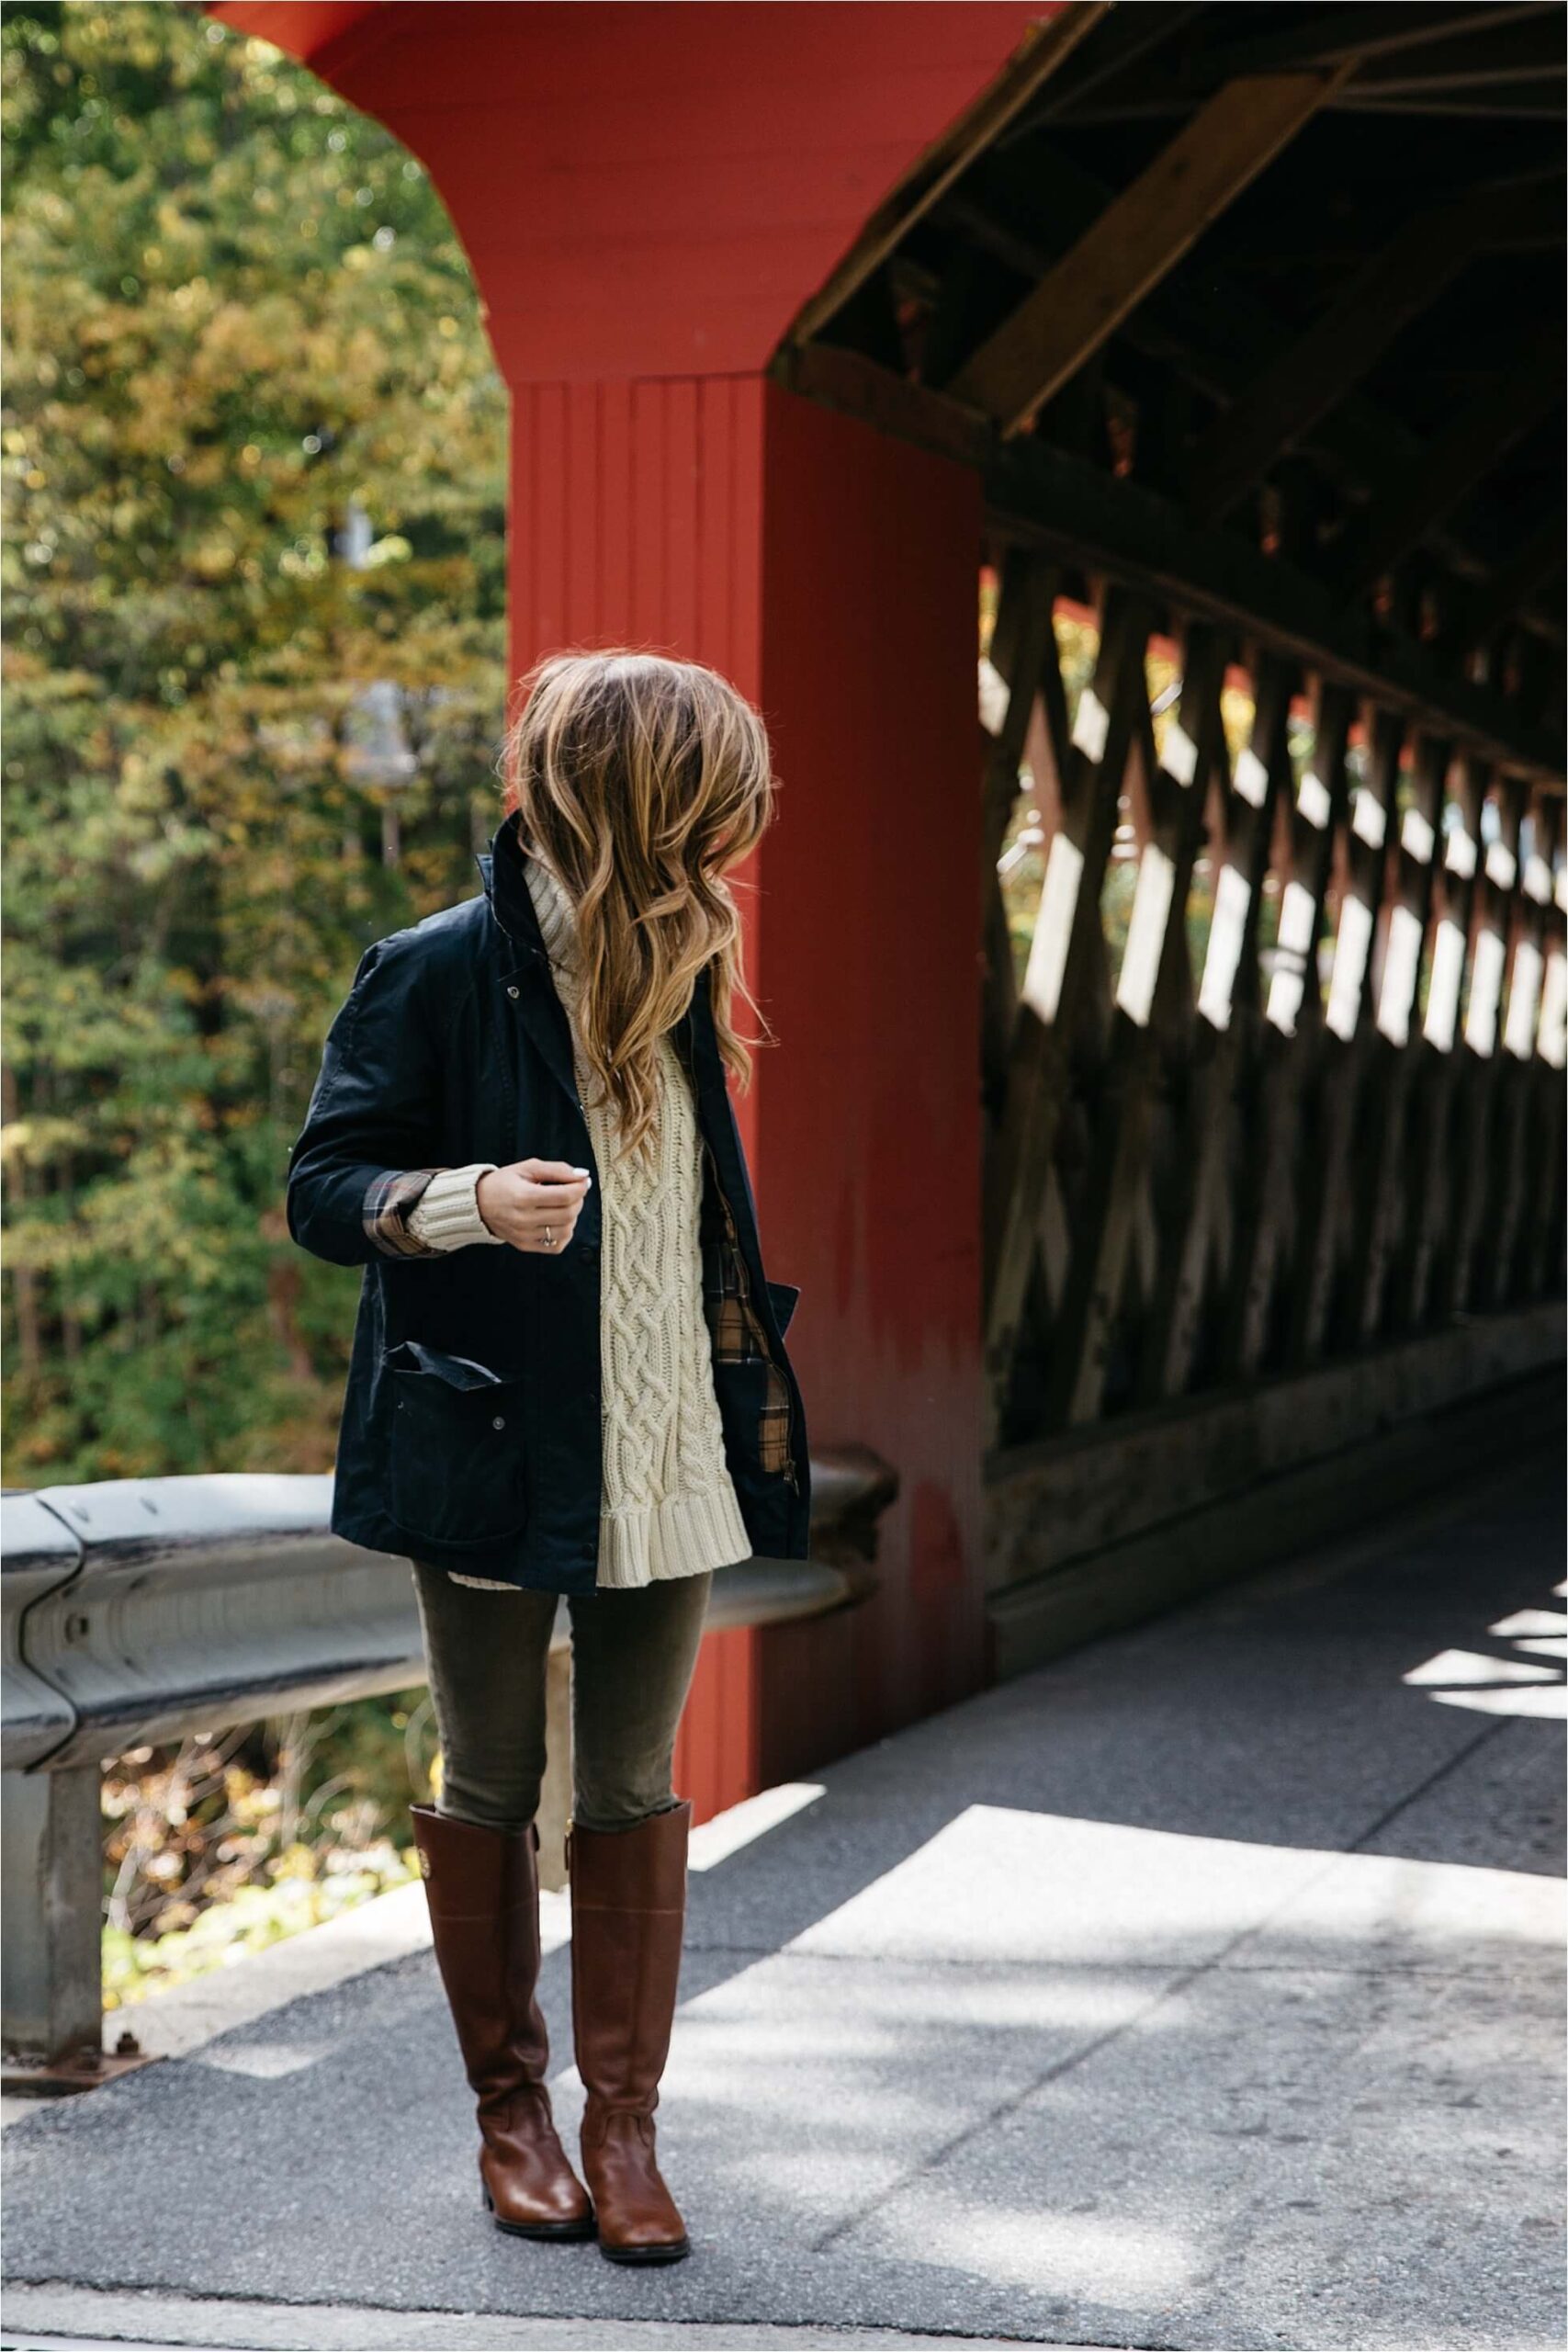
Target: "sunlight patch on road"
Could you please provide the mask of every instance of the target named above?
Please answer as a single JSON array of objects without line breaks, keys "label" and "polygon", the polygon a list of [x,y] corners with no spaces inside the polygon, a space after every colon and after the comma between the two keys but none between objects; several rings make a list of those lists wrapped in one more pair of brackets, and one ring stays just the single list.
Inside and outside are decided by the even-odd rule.
[{"label": "sunlight patch on road", "polygon": [[1568,1687],[1560,1682],[1549,1688],[1434,1690],[1431,1695],[1438,1704],[1495,1715],[1568,1722]]},{"label": "sunlight patch on road", "polygon": [[1128,2219],[965,2204],[954,2209],[921,2199],[919,2221],[919,2258],[1022,2289],[1079,2297],[1103,2304],[1170,2299],[1195,2282],[1200,2264],[1196,2248],[1183,2233]]},{"label": "sunlight patch on road", "polygon": [[689,1838],[688,1868],[694,1871],[707,1871],[807,1808],[826,1793],[822,1784],[786,1781],[740,1802],[693,1830]]},{"label": "sunlight patch on road", "polygon": [[1416,1687],[1550,1682],[1557,1679],[1551,1668],[1519,1661],[1500,1659],[1486,1653],[1449,1648],[1403,1676],[1404,1683]]},{"label": "sunlight patch on road", "polygon": [[[1503,1617],[1486,1629],[1491,1639],[1508,1642],[1517,1655],[1506,1657],[1477,1650],[1448,1648],[1404,1674],[1404,1684],[1426,1691],[1438,1704],[1486,1714],[1543,1720],[1568,1720],[1568,1684],[1557,1662],[1568,1663],[1568,1612],[1526,1607]],[[1553,1660],[1552,1666],[1534,1663],[1541,1658]],[[1561,1595],[1568,1587],[1558,1585],[1553,1591]]]}]

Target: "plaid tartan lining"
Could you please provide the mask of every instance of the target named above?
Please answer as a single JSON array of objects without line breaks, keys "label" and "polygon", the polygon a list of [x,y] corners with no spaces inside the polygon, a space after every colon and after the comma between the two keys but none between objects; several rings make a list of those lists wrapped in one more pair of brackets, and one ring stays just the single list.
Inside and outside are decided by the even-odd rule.
[{"label": "plaid tartan lining", "polygon": [[705,1213],[702,1238],[705,1306],[716,1363],[762,1363],[767,1366],[764,1398],[758,1423],[759,1459],[764,1471],[779,1475],[789,1469],[790,1401],[787,1381],[770,1353],[764,1330],[755,1310],[732,1214],[715,1173],[709,1194],[711,1205]]},{"label": "plaid tartan lining", "polygon": [[409,1211],[414,1207],[439,1170],[426,1169],[414,1170],[387,1171],[373,1181],[364,1195],[361,1213],[364,1232],[380,1252],[393,1256],[434,1254],[430,1247],[412,1233],[404,1221]]}]

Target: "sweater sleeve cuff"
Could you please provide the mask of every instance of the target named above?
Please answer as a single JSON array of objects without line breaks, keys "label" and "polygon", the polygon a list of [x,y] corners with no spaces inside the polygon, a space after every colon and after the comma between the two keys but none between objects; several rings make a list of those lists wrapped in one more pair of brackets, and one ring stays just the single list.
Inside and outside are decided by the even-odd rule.
[{"label": "sweater sleeve cuff", "polygon": [[432,1177],[418,1203],[407,1215],[408,1228],[426,1249],[443,1253],[479,1242],[501,1244],[503,1238],[486,1227],[477,1204],[478,1180],[494,1169],[497,1163],[474,1163],[464,1167],[440,1170]]}]

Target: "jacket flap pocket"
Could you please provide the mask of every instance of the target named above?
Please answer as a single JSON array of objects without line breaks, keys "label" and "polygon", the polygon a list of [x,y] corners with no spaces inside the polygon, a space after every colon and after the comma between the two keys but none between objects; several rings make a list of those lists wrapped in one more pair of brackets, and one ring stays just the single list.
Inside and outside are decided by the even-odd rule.
[{"label": "jacket flap pocket", "polygon": [[501,1374],[473,1360],[444,1351],[414,1340],[406,1340],[387,1352],[384,1362],[393,1371],[431,1374],[456,1389],[469,1390],[505,1385],[517,1375]]},{"label": "jacket flap pocket", "polygon": [[799,1286],[771,1281],[766,1283],[778,1331],[782,1338],[791,1319],[800,1295]]}]

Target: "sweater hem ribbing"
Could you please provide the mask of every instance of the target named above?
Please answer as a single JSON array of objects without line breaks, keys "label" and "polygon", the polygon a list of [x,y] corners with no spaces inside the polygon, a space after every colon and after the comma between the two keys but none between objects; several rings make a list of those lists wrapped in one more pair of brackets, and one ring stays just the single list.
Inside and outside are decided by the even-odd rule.
[{"label": "sweater hem ribbing", "polygon": [[[637,1589],[647,1585],[735,1565],[752,1556],[752,1547],[732,1486],[676,1495],[657,1505],[603,1514],[596,1589]],[[479,1589],[509,1591],[519,1589],[504,1582],[447,1570],[452,1582]]]}]

